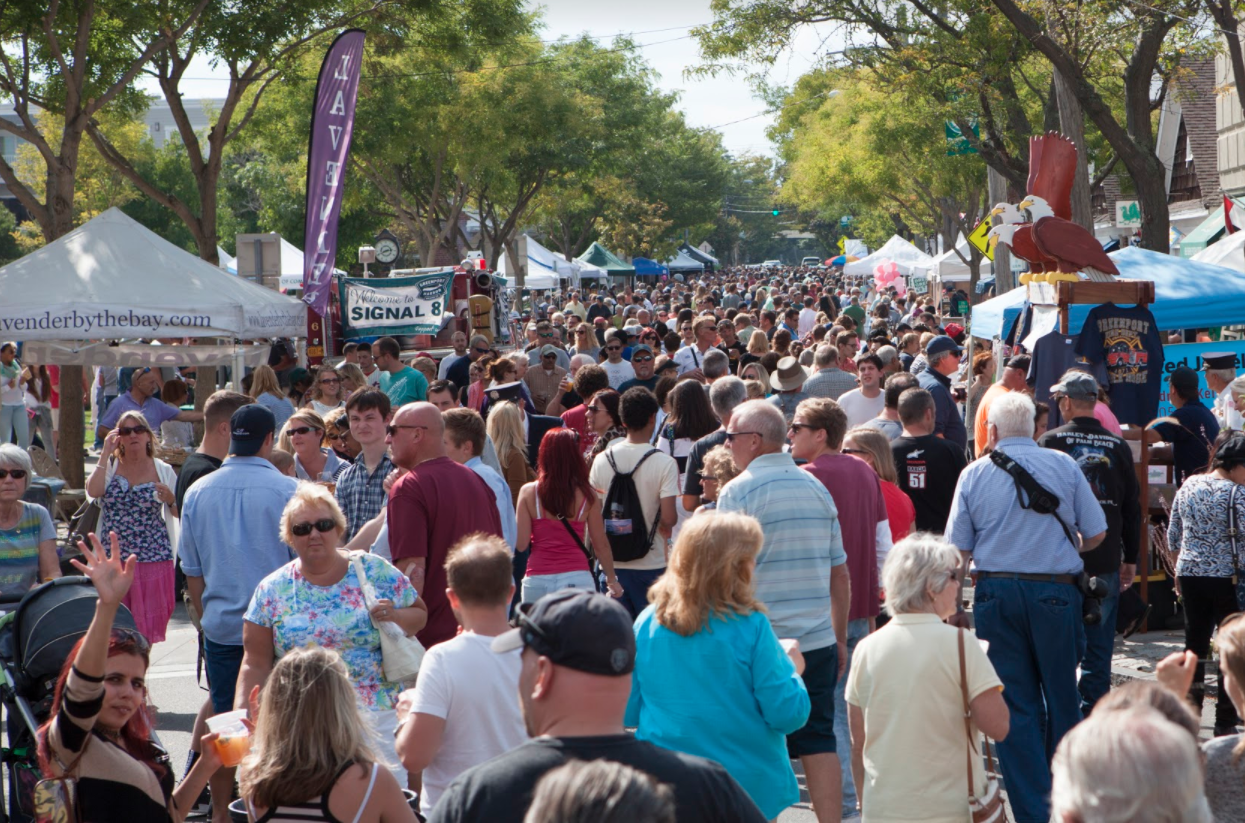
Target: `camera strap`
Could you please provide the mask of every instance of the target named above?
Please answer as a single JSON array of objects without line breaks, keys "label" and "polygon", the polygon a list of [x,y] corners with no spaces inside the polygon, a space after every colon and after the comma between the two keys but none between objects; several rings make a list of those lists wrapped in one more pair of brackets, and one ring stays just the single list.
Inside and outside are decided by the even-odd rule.
[{"label": "camera strap", "polygon": [[1022,466],[1003,452],[996,449],[990,452],[990,458],[993,463],[1011,476],[1016,487],[1018,500],[1022,508],[1035,511],[1040,514],[1052,514],[1059,523],[1070,543],[1079,551],[1079,543],[1075,540],[1070,528],[1058,513],[1059,497],[1043,486]]}]

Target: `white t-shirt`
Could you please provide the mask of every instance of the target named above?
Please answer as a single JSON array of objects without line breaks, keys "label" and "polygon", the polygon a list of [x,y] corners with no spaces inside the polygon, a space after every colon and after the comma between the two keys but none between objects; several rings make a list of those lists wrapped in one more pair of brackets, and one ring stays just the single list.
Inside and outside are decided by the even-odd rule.
[{"label": "white t-shirt", "polygon": [[441,748],[423,773],[423,790],[420,797],[421,812],[427,815],[453,780],[464,771],[519,746],[528,739],[517,695],[521,663],[520,650],[499,654],[489,648],[493,638],[472,633],[465,633],[429,649],[422,663],[415,688],[411,712],[431,715],[446,720]]},{"label": "white t-shirt", "polygon": [[368,386],[377,389],[381,388],[381,379],[385,372],[378,368],[374,368],[371,374],[365,376]]},{"label": "white t-shirt", "polygon": [[861,389],[857,388],[841,395],[837,401],[847,415],[849,428],[860,425],[880,415],[885,407],[885,395],[881,390],[876,397],[871,399],[864,396]]},{"label": "white t-shirt", "polygon": [[438,379],[445,380],[451,367],[460,359],[469,355],[465,353],[462,356],[452,352],[442,359],[438,368]]},{"label": "white t-shirt", "polygon": [[631,363],[625,360],[621,360],[617,363],[612,363],[607,360],[599,364],[606,371],[609,381],[610,387],[616,391],[623,383],[634,378],[635,374],[634,369]]},{"label": "white t-shirt", "polygon": [[[669,497],[677,499],[680,493],[678,482],[678,468],[675,459],[659,451],[645,460],[633,477],[636,488],[641,497],[641,505],[647,528],[651,529],[654,521],[660,516],[660,499]],[[615,472],[606,458],[611,453],[619,471],[625,472],[632,471],[642,456],[654,448],[647,444],[635,444],[624,441],[609,448],[594,459],[590,472],[590,482],[598,491],[603,504]],[[615,561],[615,568],[638,570],[658,570],[666,567],[665,538],[657,530],[649,553],[639,560],[624,562]]]}]

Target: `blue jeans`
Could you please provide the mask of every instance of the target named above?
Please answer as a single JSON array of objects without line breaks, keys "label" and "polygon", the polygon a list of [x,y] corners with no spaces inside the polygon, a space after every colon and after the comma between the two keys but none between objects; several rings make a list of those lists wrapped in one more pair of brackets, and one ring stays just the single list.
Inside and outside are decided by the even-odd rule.
[{"label": "blue jeans", "polygon": [[849,620],[847,632],[847,642],[848,666],[844,673],[843,677],[839,678],[835,688],[834,699],[835,710],[834,725],[837,752],[839,757],[842,774],[842,817],[846,819],[857,817],[857,796],[851,771],[851,743],[847,704],[845,700],[845,691],[856,644],[869,634],[869,622],[867,618]]},{"label": "blue jeans", "polygon": [[0,405],[0,444],[7,444],[14,441],[15,435],[18,447],[24,450],[28,449],[30,445],[29,416],[24,404]]},{"label": "blue jeans", "polygon": [[977,637],[989,643],[988,656],[1005,688],[1003,694],[1010,713],[1009,737],[997,744],[998,757],[1016,823],[1049,823],[1050,763],[1059,741],[1082,717],[1075,673],[1084,651],[1085,637],[1082,616],[1082,595],[1074,584],[982,577],[975,590],[974,613]]},{"label": "blue jeans", "polygon": [[[98,431],[100,421],[106,412],[109,405],[118,398],[116,395],[104,395],[102,387],[97,387],[95,409],[92,414],[92,419],[93,427]],[[94,441],[94,448],[98,450],[103,448],[103,440],[97,436]]]},{"label": "blue jeans", "polygon": [[1110,690],[1110,677],[1116,631],[1116,618],[1119,601],[1119,572],[1096,575],[1107,586],[1108,594],[1101,603],[1102,621],[1096,625],[1085,625],[1086,645],[1085,654],[1081,664],[1081,676],[1078,686],[1081,699],[1081,710],[1084,715],[1088,715],[1095,705]]},{"label": "blue jeans", "polygon": [[616,568],[616,577],[624,590],[619,602],[626,607],[634,620],[648,605],[647,594],[649,587],[665,572],[664,568],[652,570],[639,570]]},{"label": "blue jeans", "polygon": [[244,655],[244,646],[219,644],[212,641],[204,635],[204,661],[214,713],[218,714],[233,711],[237,681]]}]

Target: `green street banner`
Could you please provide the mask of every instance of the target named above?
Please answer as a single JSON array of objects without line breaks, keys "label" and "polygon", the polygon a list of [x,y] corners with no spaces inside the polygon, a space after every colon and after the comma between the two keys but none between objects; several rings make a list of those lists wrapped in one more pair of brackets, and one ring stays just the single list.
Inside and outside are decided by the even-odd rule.
[{"label": "green street banner", "polygon": [[346,338],[387,335],[437,334],[446,320],[455,316],[450,294],[454,273],[452,269],[434,273],[394,278],[341,278],[340,283],[343,333]]}]

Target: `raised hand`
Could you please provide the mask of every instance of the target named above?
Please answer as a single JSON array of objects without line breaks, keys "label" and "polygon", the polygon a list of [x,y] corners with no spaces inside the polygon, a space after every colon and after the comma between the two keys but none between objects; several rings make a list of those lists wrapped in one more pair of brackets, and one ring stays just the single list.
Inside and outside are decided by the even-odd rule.
[{"label": "raised hand", "polygon": [[85,563],[75,559],[70,560],[71,564],[94,583],[101,602],[107,605],[115,606],[120,604],[132,585],[136,569],[137,557],[132,555],[122,562],[119,540],[115,532],[109,532],[110,552],[106,551],[97,535],[93,532],[87,536],[91,546],[80,540],[78,545]]}]

